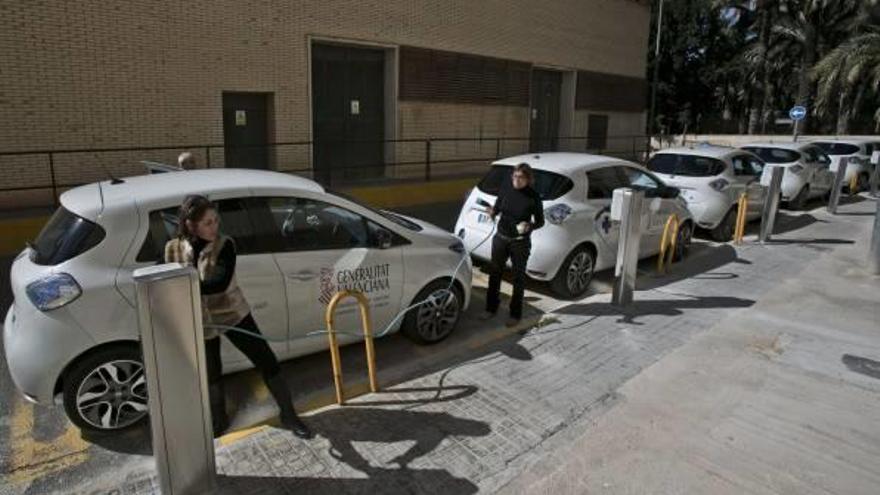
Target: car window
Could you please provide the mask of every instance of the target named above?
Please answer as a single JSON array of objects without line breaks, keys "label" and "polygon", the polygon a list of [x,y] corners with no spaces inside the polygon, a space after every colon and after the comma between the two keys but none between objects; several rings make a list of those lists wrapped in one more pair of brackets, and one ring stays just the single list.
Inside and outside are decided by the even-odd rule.
[{"label": "car window", "polygon": [[724,163],[714,158],[685,154],[665,153],[661,153],[653,156],[648,162],[647,168],[653,172],[661,174],[686,176],[691,177],[709,177],[717,175],[723,172],[725,168]]},{"label": "car window", "polygon": [[816,142],[814,144],[823,150],[826,154],[833,155],[847,155],[859,153],[859,147],[856,145],[846,143],[828,142]]},{"label": "car window", "polygon": [[629,187],[639,190],[644,190],[648,196],[655,191],[660,189],[661,183],[643,171],[629,167],[622,167],[625,176],[628,182]]},{"label": "car window", "polygon": [[[534,177],[533,187],[543,201],[558,199],[572,189],[574,185],[571,179],[563,175],[543,170],[533,169]],[[477,186],[479,190],[485,193],[497,196],[502,188],[510,186],[513,167],[509,165],[493,165]]]},{"label": "car window", "polygon": [[611,199],[613,195],[613,189],[624,187],[629,187],[629,182],[620,169],[622,167],[604,167],[587,172],[588,199]]},{"label": "car window", "polygon": [[749,157],[745,155],[737,155],[731,158],[731,162],[733,167],[734,175],[739,176],[754,175],[754,174],[748,160]]},{"label": "car window", "polygon": [[788,163],[798,161],[802,156],[796,151],[781,148],[769,147],[758,147],[748,146],[742,148],[753,153],[759,157],[766,163],[770,163],[774,164],[781,163]]},{"label": "car window", "polygon": [[32,244],[31,261],[37,265],[53,266],[73,258],[91,249],[101,242],[105,236],[105,230],[98,225],[83,218],[60,206],[54,213]]},{"label": "car window", "polygon": [[750,156],[746,156],[746,162],[750,171],[751,175],[758,176],[762,175],[765,166],[764,162],[757,158]]},{"label": "car window", "polygon": [[[258,238],[249,212],[248,205],[249,200],[244,198],[235,198],[216,201],[217,211],[220,218],[220,233],[232,238],[235,242],[237,254],[242,255],[263,253],[268,251],[263,243]],[[171,239],[177,235],[179,205],[162,209],[151,211],[149,215],[149,227],[147,235],[136,258],[137,262],[163,262],[165,244]]]},{"label": "car window", "polygon": [[275,229],[281,239],[281,251],[308,251],[346,249],[362,247],[379,247],[383,238],[390,238],[392,247],[408,243],[405,239],[377,223],[347,209],[334,204],[310,199],[287,197],[266,199]]}]

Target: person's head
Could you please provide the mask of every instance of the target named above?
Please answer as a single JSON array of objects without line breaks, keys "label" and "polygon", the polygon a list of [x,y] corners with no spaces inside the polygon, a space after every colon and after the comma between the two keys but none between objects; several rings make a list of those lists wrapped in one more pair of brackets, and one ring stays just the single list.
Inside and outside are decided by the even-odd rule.
[{"label": "person's head", "polygon": [[182,169],[190,169],[195,168],[195,158],[193,154],[189,152],[182,152],[178,157],[178,166]]},{"label": "person's head", "polygon": [[215,205],[209,201],[206,197],[199,195],[191,195],[186,198],[179,209],[178,236],[189,240],[193,240],[199,238],[209,242],[213,241],[218,237],[220,219],[217,213]]},{"label": "person's head", "polygon": [[526,163],[521,163],[515,166],[511,178],[513,187],[516,189],[522,189],[532,184],[533,180],[533,172],[531,167]]}]

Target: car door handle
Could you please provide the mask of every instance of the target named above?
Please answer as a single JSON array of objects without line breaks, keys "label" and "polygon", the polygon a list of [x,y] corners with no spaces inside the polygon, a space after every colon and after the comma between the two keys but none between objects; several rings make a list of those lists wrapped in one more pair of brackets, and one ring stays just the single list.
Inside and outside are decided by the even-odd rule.
[{"label": "car door handle", "polygon": [[313,279],[317,277],[317,273],[307,270],[293,273],[286,273],[287,278],[301,281],[305,281]]}]

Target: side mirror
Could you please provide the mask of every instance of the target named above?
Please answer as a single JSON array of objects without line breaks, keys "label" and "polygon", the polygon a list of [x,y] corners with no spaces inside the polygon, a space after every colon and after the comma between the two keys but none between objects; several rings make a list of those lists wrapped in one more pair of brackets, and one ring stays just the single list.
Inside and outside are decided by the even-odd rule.
[{"label": "side mirror", "polygon": [[381,249],[387,249],[391,248],[393,244],[393,240],[391,232],[381,229],[376,231],[375,236],[375,246]]},{"label": "side mirror", "polygon": [[666,199],[673,199],[677,198],[680,194],[680,190],[676,187],[670,186],[664,186],[659,192],[659,197]]}]

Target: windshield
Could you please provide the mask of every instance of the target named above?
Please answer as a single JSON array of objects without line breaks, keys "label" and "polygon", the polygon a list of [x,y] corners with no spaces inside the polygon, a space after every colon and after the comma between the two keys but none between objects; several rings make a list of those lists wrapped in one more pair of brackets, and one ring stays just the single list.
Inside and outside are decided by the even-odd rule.
[{"label": "windshield", "polygon": [[[543,201],[554,200],[569,192],[573,187],[573,183],[571,179],[562,175],[547,171],[541,170],[533,169],[534,179],[532,186],[539,195]],[[493,165],[477,186],[479,190],[487,194],[498,195],[502,185],[511,183],[511,178],[513,167],[509,165]]]},{"label": "windshield", "polygon": [[345,199],[362,207],[396,224],[409,230],[418,232],[423,230],[422,227],[398,214],[387,210],[379,210],[347,194],[336,191],[328,191],[335,195]]},{"label": "windshield", "polygon": [[795,151],[781,148],[763,147],[744,147],[742,148],[757,155],[766,163],[788,163],[798,161],[800,158],[800,153]]},{"label": "windshield", "polygon": [[847,155],[859,153],[859,147],[855,145],[846,143],[826,142],[816,142],[814,144],[821,148],[826,154],[833,155]]},{"label": "windshield", "polygon": [[648,169],[656,173],[670,175],[676,175],[694,177],[708,177],[717,175],[723,172],[725,167],[724,163],[719,160],[713,158],[683,154],[662,153],[656,155],[650,159],[647,165]]},{"label": "windshield", "polygon": [[57,265],[83,253],[95,246],[102,241],[106,233],[100,226],[74,214],[62,207],[57,209],[31,246],[32,248],[31,261],[40,265]]}]

